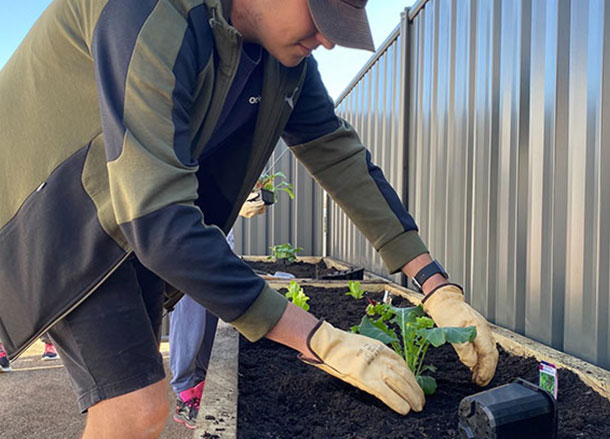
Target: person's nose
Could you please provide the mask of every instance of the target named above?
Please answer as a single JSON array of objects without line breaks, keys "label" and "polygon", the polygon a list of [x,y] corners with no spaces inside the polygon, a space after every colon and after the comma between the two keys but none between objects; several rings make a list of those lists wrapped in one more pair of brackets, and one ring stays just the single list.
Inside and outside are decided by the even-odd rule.
[{"label": "person's nose", "polygon": [[325,37],[322,33],[318,31],[315,36],[316,41],[326,49],[329,50],[334,48],[335,44]]}]

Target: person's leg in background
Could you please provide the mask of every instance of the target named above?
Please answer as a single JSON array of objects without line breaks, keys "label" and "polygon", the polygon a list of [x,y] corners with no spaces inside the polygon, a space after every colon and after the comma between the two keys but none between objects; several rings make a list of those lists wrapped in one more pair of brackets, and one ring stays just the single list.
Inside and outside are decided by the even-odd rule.
[{"label": "person's leg in background", "polygon": [[48,333],[44,333],[39,339],[44,343],[45,347],[42,356],[42,360],[53,360],[58,359],[58,355],[54,345]]},{"label": "person's leg in background", "polygon": [[11,370],[10,362],[4,349],[4,345],[0,342],[0,372],[10,372]]},{"label": "person's leg in background", "polygon": [[177,401],[174,416],[174,420],[192,429],[195,428],[208,365],[215,335],[218,319],[201,305],[185,295],[176,305],[175,309],[170,315],[170,335],[169,339],[170,351],[170,367],[173,375],[170,383],[177,396]]},{"label": "person's leg in background", "polygon": [[162,310],[164,282],[142,266],[136,258],[131,258],[125,262],[85,301],[50,330],[49,334],[61,356],[76,394],[81,412],[88,412],[83,439],[150,439],[159,437],[165,426],[169,410],[163,360],[159,350],[159,340]]},{"label": "person's leg in background", "polygon": [[206,377],[216,333],[218,322],[218,317],[210,312],[206,310],[206,322],[204,336],[199,352],[196,359],[196,364],[195,371],[196,381],[203,382]]},{"label": "person's leg in background", "polygon": [[[195,428],[207,370],[214,341],[218,318],[188,296],[184,296],[176,305],[174,310],[170,315],[169,343],[170,347],[170,366],[173,376],[170,383],[177,396],[176,406],[173,419],[191,429]],[[232,229],[226,237],[229,246],[234,250],[234,237]]]}]

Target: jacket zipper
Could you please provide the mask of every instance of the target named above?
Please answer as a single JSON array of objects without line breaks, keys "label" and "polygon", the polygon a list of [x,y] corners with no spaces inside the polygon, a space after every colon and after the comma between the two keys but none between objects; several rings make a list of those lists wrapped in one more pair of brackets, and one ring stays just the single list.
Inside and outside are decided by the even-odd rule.
[{"label": "jacket zipper", "polygon": [[[274,102],[278,104],[272,106],[273,111],[270,115],[269,120],[273,121],[272,130],[263,130],[264,126],[261,125],[261,130],[266,136],[261,138],[260,144],[266,145],[265,151],[262,151],[260,155],[261,159],[258,160],[255,167],[251,167],[251,169],[257,169],[266,162],[266,152],[270,147],[275,148],[276,144],[270,145],[270,140],[275,136],[280,120],[280,116],[282,113],[282,106],[287,101],[279,98],[285,98],[285,94],[281,92],[276,95]],[[251,190],[252,186],[246,185],[242,187],[240,195],[237,200],[237,201],[229,218],[230,222],[234,221],[237,218],[239,210],[236,206],[241,206],[246,199]],[[263,138],[266,143],[263,143]]]},{"label": "jacket zipper", "polygon": [[[280,85],[279,83],[278,91],[273,97],[272,113],[271,111],[267,120],[272,121],[269,129],[265,129],[266,125],[257,126],[255,130],[255,136],[259,131],[263,134],[257,144],[266,145],[264,151],[261,151],[259,157],[261,157],[251,169],[262,171],[265,163],[268,159],[267,151],[276,147],[277,142],[270,141],[282,134],[278,132],[278,127],[281,121],[283,112],[283,106],[288,105],[292,111],[294,107],[294,99],[299,90],[302,85],[303,76],[306,72],[306,67],[300,72],[301,78],[295,84],[295,88],[291,91],[286,89],[288,84],[292,81],[285,77]],[[249,192],[259,175],[251,176],[249,171],[246,176],[245,180],[254,179],[252,186],[246,185],[243,186],[234,206],[233,211],[229,217],[229,222],[233,221],[237,218],[239,210],[236,206],[241,206],[246,199]],[[265,90],[263,88],[263,99],[270,99],[264,95]]]},{"label": "jacket zipper", "polygon": [[[224,82],[223,87],[219,92],[223,99],[217,99],[217,95],[213,97],[212,108],[210,108],[210,123],[204,123],[209,129],[209,133],[206,134],[207,138],[198,139],[198,144],[193,153],[193,157],[198,160],[206,146],[211,136],[220,116],[224,103],[237,71],[242,50],[242,40],[238,34],[238,47],[233,52],[229,63],[230,69],[226,74],[219,64],[218,74],[225,76],[228,80]],[[209,22],[213,30],[214,26],[222,27],[222,23],[217,18],[217,11],[213,7],[211,10],[212,17]]]},{"label": "jacket zipper", "polygon": [[[298,81],[296,86],[290,95],[286,94],[287,90],[282,90],[277,96],[276,100],[278,104],[273,106],[274,110],[273,118],[274,122],[271,130],[263,131],[266,133],[271,133],[264,139],[267,145],[267,149],[276,147],[277,141],[272,143],[271,140],[282,135],[276,131],[278,131],[278,127],[282,118],[283,110],[283,105],[288,105],[291,112],[294,108],[294,98],[299,90],[301,81]],[[258,162],[257,166],[264,165],[261,161],[267,162],[266,152],[260,156],[264,158]],[[285,87],[286,82],[281,88]]]},{"label": "jacket zipper", "polygon": [[24,352],[33,345],[40,335],[45,333],[51,329],[60,321],[64,318],[80,305],[88,298],[112,275],[133,252],[133,250],[129,250],[109,272],[102,278],[81,298],[77,302],[71,306],[58,317],[36,334],[32,339],[32,341],[24,345],[20,350],[16,351],[12,359],[16,359]]}]

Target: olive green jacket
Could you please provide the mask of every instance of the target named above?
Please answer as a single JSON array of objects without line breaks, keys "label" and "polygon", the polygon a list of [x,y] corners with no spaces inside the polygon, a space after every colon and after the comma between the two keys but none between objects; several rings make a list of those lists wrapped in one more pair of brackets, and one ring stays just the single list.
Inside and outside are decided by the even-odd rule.
[{"label": "olive green jacket", "polygon": [[[0,336],[10,357],[15,357],[98,288],[131,254],[171,285],[187,293],[253,341],[261,338],[279,321],[287,302],[229,250],[224,238],[279,139],[300,95],[309,60],[289,69],[265,53],[262,99],[254,132],[243,133],[230,154],[216,153],[198,162],[214,130],[241,56],[242,40],[238,31],[227,23],[220,0],[54,0],[0,73]],[[391,273],[425,250],[416,229],[390,201],[371,174],[368,154],[351,127],[342,120],[338,129],[325,136],[291,148],[295,155],[343,208],[382,255]],[[197,206],[199,173],[214,190],[204,212]]]}]

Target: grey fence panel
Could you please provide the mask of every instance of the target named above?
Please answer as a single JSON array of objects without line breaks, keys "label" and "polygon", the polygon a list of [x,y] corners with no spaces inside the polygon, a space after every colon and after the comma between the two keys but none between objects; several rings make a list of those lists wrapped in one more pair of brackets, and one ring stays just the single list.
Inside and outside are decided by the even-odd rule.
[{"label": "grey fence panel", "polygon": [[[604,89],[609,86],[610,71],[607,66],[610,56],[607,39],[610,23],[610,12],[605,1],[574,2],[571,8],[569,57],[570,69],[569,86],[567,204],[567,244],[565,321],[564,349],[569,352],[577,351],[587,358],[596,358],[605,347],[605,365],[610,368],[610,359],[608,355],[608,329],[607,308],[609,291],[606,282],[610,265],[608,258],[608,223],[602,221],[602,215],[607,218],[610,196],[610,186],[601,184],[608,181],[607,169],[610,146],[608,138],[602,138],[603,123],[607,121],[610,102],[602,100]],[[605,303],[606,308],[599,307]]]},{"label": "grey fence panel", "polygon": [[[381,168],[389,182],[403,199],[405,183],[404,129],[405,87],[405,47],[400,24],[358,75],[358,79],[338,100],[337,113],[355,127],[363,143],[370,149],[373,162]],[[379,254],[335,203],[329,200],[328,213],[329,234],[328,239],[328,255],[332,257],[365,267],[376,274],[400,282],[400,275],[389,275]]]},{"label": "grey fence panel", "polygon": [[[456,281],[464,285],[468,300],[491,321],[606,368],[610,368],[610,142],[610,13],[604,0],[422,0],[416,4],[338,100],[337,112],[356,127],[372,156],[412,212],[433,255],[444,263]],[[330,201],[288,153],[275,164],[296,185],[297,203],[284,198],[265,215],[251,220],[240,219],[235,227],[238,254],[267,254],[269,246],[288,241],[305,248],[305,254],[324,254],[362,266],[390,279],[378,254],[336,205]],[[283,144],[273,156],[280,157]]]},{"label": "grey fence panel", "polygon": [[604,0],[478,0],[436,0],[419,2],[409,15],[409,106],[408,119],[409,205],[433,254],[444,262],[455,280],[465,285],[470,302],[492,321],[606,368],[610,367],[609,307],[610,295],[610,149],[609,137],[610,13]]},{"label": "grey fence panel", "polygon": [[239,217],[234,227],[236,253],[242,255],[263,255],[270,254],[270,247],[288,242],[292,244],[304,248],[300,255],[321,255],[323,243],[323,192],[308,173],[296,160],[283,141],[280,141],[269,162],[266,169],[272,173],[280,171],[286,175],[286,181],[293,183],[295,198],[293,202],[285,192],[278,193],[278,202],[268,208],[266,213],[250,219]]}]

